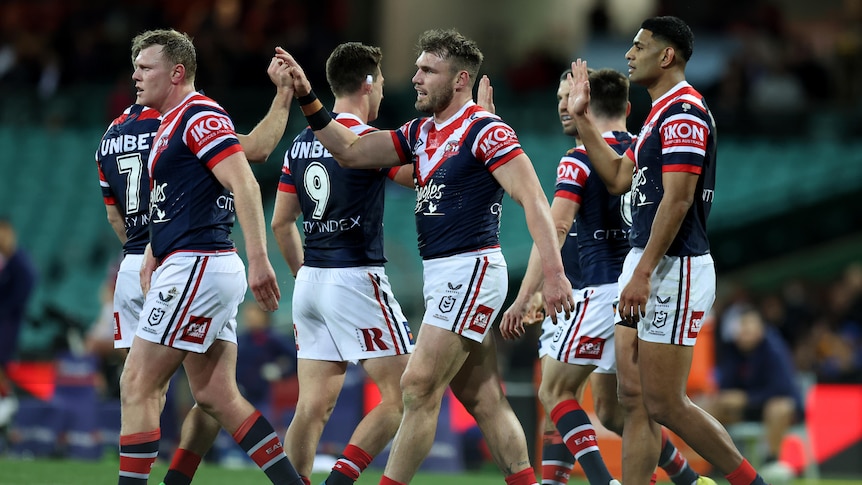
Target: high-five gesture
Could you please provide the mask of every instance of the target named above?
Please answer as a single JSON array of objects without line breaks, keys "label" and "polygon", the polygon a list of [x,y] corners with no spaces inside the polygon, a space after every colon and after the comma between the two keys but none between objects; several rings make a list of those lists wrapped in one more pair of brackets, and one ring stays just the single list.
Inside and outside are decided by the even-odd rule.
[{"label": "high-five gesture", "polygon": [[590,89],[587,65],[586,61],[582,61],[580,58],[572,63],[572,74],[567,77],[570,83],[570,88],[568,96],[568,113],[573,116],[585,116],[590,102]]}]

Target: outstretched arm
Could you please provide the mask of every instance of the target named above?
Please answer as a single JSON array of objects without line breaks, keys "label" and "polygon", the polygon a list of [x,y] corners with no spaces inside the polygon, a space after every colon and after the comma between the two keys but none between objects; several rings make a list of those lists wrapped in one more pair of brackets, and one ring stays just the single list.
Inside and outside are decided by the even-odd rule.
[{"label": "outstretched arm", "polygon": [[250,163],[263,163],[274,150],[282,138],[287,123],[294,90],[289,68],[283,61],[274,56],[271,61],[267,71],[270,78],[276,87],[276,94],[268,112],[248,135],[236,134]]},{"label": "outstretched arm", "polygon": [[621,195],[630,190],[634,165],[633,161],[624,156],[620,156],[609,146],[596,126],[588,115],[588,109],[590,101],[590,88],[586,62],[579,59],[572,63],[572,74],[568,76],[570,87],[567,110],[572,116],[576,124],[579,136],[587,151],[589,158],[600,177],[607,187],[609,192],[615,195]]},{"label": "outstretched arm", "polygon": [[291,55],[282,49],[276,48],[277,57],[288,65],[293,79],[295,95],[316,137],[332,155],[341,166],[352,168],[373,168],[397,166],[403,163],[394,144],[392,131],[375,131],[359,136],[339,123],[332,123],[329,113],[313,93],[309,82],[302,68]]}]

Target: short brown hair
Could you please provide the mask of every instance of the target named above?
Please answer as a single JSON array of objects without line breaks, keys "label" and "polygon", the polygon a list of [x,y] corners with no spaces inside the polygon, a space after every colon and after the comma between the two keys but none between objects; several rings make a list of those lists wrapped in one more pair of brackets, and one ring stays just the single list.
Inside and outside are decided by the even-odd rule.
[{"label": "short brown hair", "polygon": [[337,46],[330,55],[326,62],[326,78],[334,95],[338,97],[354,93],[366,82],[366,77],[370,74],[375,81],[380,74],[380,63],[382,59],[382,50],[378,47],[365,45],[358,42],[347,42]]},{"label": "short brown hair", "polygon": [[172,65],[181,64],[185,67],[187,80],[194,82],[197,64],[196,59],[196,51],[191,38],[186,33],[182,33],[172,29],[147,30],[133,38],[131,51],[133,62],[141,51],[156,44],[163,47],[163,55]]},{"label": "short brown hair", "polygon": [[435,30],[425,31],[420,37],[418,43],[419,53],[424,52],[435,54],[441,58],[450,60],[454,71],[467,70],[472,82],[476,79],[483,60],[483,55],[475,42],[453,29],[445,30]]}]

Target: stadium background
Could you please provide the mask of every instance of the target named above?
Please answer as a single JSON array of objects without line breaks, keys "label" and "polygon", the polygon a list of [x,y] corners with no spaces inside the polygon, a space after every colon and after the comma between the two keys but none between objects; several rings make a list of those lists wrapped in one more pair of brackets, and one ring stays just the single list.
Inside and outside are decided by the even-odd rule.
[{"label": "stadium background", "polygon": [[[482,70],[494,83],[497,112],[516,130],[550,197],[555,165],[571,141],[561,134],[554,104],[558,75],[574,57],[584,57],[592,67],[612,67],[625,72],[624,54],[643,17],[674,14],[690,22],[696,34],[695,52],[687,72],[689,81],[706,95],[717,121],[720,139],[718,181],[709,230],[720,283],[717,311],[741,291],[759,294],[785,294],[790,284],[803,285],[810,308],[828,313],[830,295],[847,270],[862,260],[862,212],[857,208],[862,191],[862,0],[729,0],[721,1],[653,0],[421,1],[413,0],[199,0],[187,2],[132,0],[3,0],[0,5],[0,211],[18,228],[20,244],[33,255],[41,276],[18,347],[21,361],[51,360],[69,346],[69,334],[83,333],[99,315],[99,289],[121,248],[105,219],[92,155],[108,122],[133,100],[128,44],[133,35],[148,28],[173,27],[191,34],[199,51],[197,86],[228,109],[241,132],[250,130],[268,107],[274,90],[264,71],[276,44],[295,54],[323,98],[329,98],[322,69],[327,55],[339,42],[354,40],[381,46],[384,52],[385,97],[376,126],[391,128],[415,116],[412,85],[415,38],[425,29],[455,27],[476,40],[487,58]],[[385,224],[388,273],[408,316],[416,324],[422,313],[421,272],[412,217],[413,193],[393,186],[388,192]],[[508,199],[504,206],[501,236],[513,286],[517,288],[531,245],[521,209]],[[269,218],[284,149],[306,122],[294,109],[284,139],[266,164],[255,167]],[[504,346],[502,364],[511,383],[530,381],[534,343],[529,340]],[[270,256],[282,283],[283,302],[276,316],[277,326],[289,334],[292,280],[270,236]],[[637,132],[650,104],[646,90],[633,86],[630,130]],[[851,453],[849,473],[862,474],[861,423]]]}]

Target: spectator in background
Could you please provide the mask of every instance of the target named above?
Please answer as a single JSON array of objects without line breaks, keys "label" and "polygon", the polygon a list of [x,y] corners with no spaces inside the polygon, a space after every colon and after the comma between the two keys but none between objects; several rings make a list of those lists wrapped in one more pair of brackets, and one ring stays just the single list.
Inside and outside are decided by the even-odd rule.
[{"label": "spectator in background", "polygon": [[760,313],[755,307],[740,303],[737,309],[729,313],[730,317],[725,322],[727,333],[733,340],[725,344],[718,358],[717,367],[719,392],[705,405],[722,424],[727,425],[743,421],[761,421],[765,425],[768,453],[764,469],[764,475],[769,465],[777,461],[782,441],[788,429],[803,417],[803,401],[798,387],[790,350],[778,331],[765,323]]},{"label": "spectator in background", "polygon": [[0,217],[0,336],[0,407],[0,429],[8,425],[17,410],[17,401],[13,393],[12,384],[7,374],[6,368],[17,348],[18,334],[22,325],[29,300],[35,286],[37,277],[36,269],[28,253],[18,246],[15,228],[8,218]]},{"label": "spectator in background", "polygon": [[237,375],[237,382],[244,397],[271,420],[275,418],[270,414],[271,383],[296,371],[296,351],[295,344],[272,327],[272,315],[264,311],[254,302],[246,302],[241,307],[241,332],[238,336]]}]

